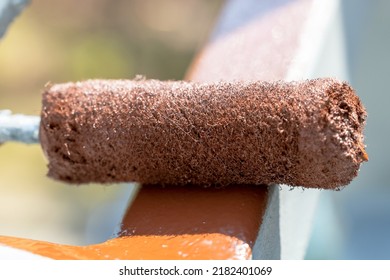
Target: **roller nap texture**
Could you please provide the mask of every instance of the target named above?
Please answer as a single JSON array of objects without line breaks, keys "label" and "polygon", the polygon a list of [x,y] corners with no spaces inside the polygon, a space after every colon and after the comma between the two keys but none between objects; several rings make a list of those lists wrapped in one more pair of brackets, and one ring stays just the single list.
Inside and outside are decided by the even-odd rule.
[{"label": "roller nap texture", "polygon": [[82,82],[48,85],[44,92],[40,131],[40,140],[49,161],[49,176],[69,183],[110,182],[124,182],[133,181],[150,184],[211,185],[223,186],[233,184],[270,184],[275,183],[306,187],[335,188],[346,185],[356,176],[361,163],[367,159],[364,149],[362,132],[366,114],[361,102],[349,85],[334,79],[325,78],[298,82],[234,82],[200,83],[176,81],[138,80],[90,80]]}]

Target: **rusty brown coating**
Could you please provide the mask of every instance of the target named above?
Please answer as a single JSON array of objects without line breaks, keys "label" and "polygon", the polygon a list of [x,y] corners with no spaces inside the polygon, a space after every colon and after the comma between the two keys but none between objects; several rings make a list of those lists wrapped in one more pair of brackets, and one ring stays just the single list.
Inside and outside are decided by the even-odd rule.
[{"label": "rusty brown coating", "polygon": [[334,188],[346,185],[356,176],[361,162],[365,160],[362,130],[366,114],[364,109],[351,87],[347,84],[331,78],[326,78],[297,82],[233,82],[201,83],[178,81],[136,80],[94,80],[48,86],[44,92],[40,135],[42,146],[49,160],[49,177],[73,183],[137,181],[146,184],[165,184],[182,185],[189,184],[210,185],[253,184],[287,184],[293,186],[325,188]]}]

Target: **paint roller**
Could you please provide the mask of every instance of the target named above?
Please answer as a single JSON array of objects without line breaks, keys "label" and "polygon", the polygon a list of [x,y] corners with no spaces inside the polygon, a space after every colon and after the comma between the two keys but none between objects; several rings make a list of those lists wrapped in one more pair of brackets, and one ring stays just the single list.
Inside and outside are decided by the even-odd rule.
[{"label": "paint roller", "polygon": [[209,185],[224,186],[234,184],[284,184],[295,186],[326,188],[337,188],[348,184],[357,174],[361,163],[368,160],[363,143],[363,131],[366,115],[364,108],[353,90],[347,83],[328,78],[294,82],[269,82],[261,81],[202,83],[137,79],[133,80],[91,80],[83,82],[47,85],[44,92],[41,118],[17,115],[9,116],[10,112],[0,111],[0,142],[15,140],[26,142],[39,141],[36,127],[40,126],[40,141],[49,161],[49,176],[66,182],[79,184],[93,182],[105,183],[134,181],[146,184],[195,185]]},{"label": "paint roller", "polygon": [[179,81],[164,81],[140,79],[130,80],[89,80],[75,83],[49,84],[44,88],[39,136],[41,144],[48,161],[49,177],[70,183],[79,184],[85,183],[138,182],[143,184],[224,186],[240,184],[284,184],[296,186],[332,189],[347,185],[357,175],[361,162],[369,160],[363,145],[363,129],[366,117],[366,112],[354,90],[346,83],[332,78],[321,78],[310,80],[289,82],[281,81],[246,81],[206,83]]}]

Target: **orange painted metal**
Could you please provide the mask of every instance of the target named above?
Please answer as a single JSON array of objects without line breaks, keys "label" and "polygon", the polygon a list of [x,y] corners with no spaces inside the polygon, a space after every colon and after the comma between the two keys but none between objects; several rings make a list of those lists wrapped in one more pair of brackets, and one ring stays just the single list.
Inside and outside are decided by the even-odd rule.
[{"label": "orange painted metal", "polygon": [[186,259],[200,260],[217,259],[246,259],[250,257],[251,251],[249,247],[246,243],[234,237],[230,237],[219,234],[198,234],[196,235],[160,236],[144,236],[122,237],[112,239],[100,244],[85,246],[75,246],[58,244],[21,238],[0,236],[0,244],[4,244],[11,247],[24,250],[39,255],[53,259],[62,260],[131,260],[142,260],[163,259],[167,260]]},{"label": "orange painted metal", "polygon": [[224,188],[205,188],[198,186],[144,186],[129,209],[124,217],[121,231],[118,237],[99,244],[84,246],[71,246],[21,238],[0,236],[0,243],[11,247],[25,250],[35,254],[55,259],[154,259],[200,259],[204,260],[217,259],[250,259],[252,254],[251,249],[254,244],[267,201],[267,188],[263,186],[232,186]]},{"label": "orange painted metal", "polygon": [[[193,252],[185,257],[196,260],[200,255],[202,259],[247,259],[251,257],[251,249],[257,236],[262,218],[266,207],[268,190],[266,186],[251,186],[243,185],[221,188],[205,188],[201,186],[143,186],[140,192],[124,217],[120,236],[129,235],[143,237],[145,242],[157,237],[162,243],[156,249],[163,248],[164,242],[174,240],[176,245],[170,247],[171,255],[180,256],[179,252]],[[156,252],[155,258],[160,257],[161,252]],[[203,245],[209,246],[207,250]]]}]

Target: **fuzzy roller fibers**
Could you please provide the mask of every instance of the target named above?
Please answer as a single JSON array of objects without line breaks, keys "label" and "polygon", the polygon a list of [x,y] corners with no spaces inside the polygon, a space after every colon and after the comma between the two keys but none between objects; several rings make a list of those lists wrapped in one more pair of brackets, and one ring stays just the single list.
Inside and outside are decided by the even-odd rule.
[{"label": "fuzzy roller fibers", "polygon": [[49,177],[76,184],[94,182],[106,183],[134,181],[147,184],[213,185],[220,186],[235,184],[269,184],[276,183],[294,186],[313,187],[328,189],[347,185],[357,174],[361,163],[368,159],[364,149],[362,132],[366,116],[365,111],[354,91],[348,84],[335,79],[325,78],[298,82],[233,82],[201,83],[178,81],[136,80],[90,80],[82,82],[48,85],[44,91],[40,139],[49,163]]}]

